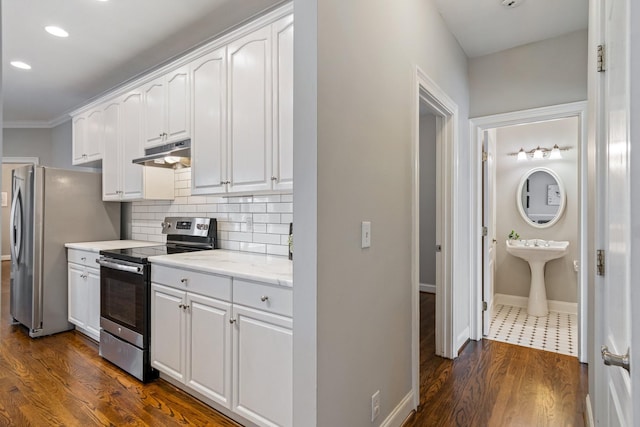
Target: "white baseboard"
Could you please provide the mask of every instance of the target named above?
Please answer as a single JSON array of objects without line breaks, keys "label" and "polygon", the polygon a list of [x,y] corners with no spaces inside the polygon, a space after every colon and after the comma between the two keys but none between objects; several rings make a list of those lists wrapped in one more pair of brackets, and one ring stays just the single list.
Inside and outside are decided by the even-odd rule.
[{"label": "white baseboard", "polygon": [[456,339],[456,344],[454,357],[457,357],[459,352],[462,347],[470,338],[470,329],[468,325]]},{"label": "white baseboard", "polygon": [[11,256],[9,255],[1,255],[0,259],[3,261],[7,261],[11,260]]},{"label": "white baseboard", "polygon": [[588,394],[587,393],[586,400],[586,419],[587,427],[594,427],[595,425],[590,398]]},{"label": "white baseboard", "polygon": [[[518,307],[527,307],[528,301],[527,297],[516,296],[496,293],[494,296],[493,303],[495,305],[501,304],[502,305],[508,305]],[[561,301],[548,300],[548,304],[549,310],[556,312],[572,314],[577,314],[577,303],[573,303]]]},{"label": "white baseboard", "polygon": [[426,284],[420,283],[419,287],[420,292],[424,292],[436,294],[436,286],[433,284]]},{"label": "white baseboard", "polygon": [[389,415],[380,425],[380,427],[400,427],[404,422],[411,414],[414,409],[413,404],[413,391],[410,391],[401,401],[394,409]]}]

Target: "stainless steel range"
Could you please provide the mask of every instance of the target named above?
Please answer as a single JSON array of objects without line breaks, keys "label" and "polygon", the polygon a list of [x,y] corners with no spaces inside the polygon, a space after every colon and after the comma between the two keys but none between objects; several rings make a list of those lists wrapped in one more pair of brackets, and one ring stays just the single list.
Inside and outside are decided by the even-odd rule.
[{"label": "stainless steel range", "polygon": [[149,256],[213,249],[217,248],[217,224],[214,218],[167,217],[162,223],[162,232],[168,236],[166,245],[101,251],[99,260],[101,276],[100,327],[100,355],[144,382],[157,378],[157,371],[151,367],[149,351],[150,347],[150,272],[151,266],[148,260]]}]

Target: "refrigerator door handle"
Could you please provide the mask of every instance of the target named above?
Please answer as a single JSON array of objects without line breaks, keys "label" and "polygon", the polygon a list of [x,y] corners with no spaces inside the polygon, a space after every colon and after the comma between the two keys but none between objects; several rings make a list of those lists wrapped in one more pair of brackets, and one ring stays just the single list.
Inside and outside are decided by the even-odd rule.
[{"label": "refrigerator door handle", "polygon": [[[10,245],[11,255],[13,262],[18,263],[21,250],[22,240],[22,211],[21,192],[19,187],[17,187],[12,202],[10,220]],[[19,213],[20,217],[16,219],[16,214],[18,211],[18,204],[20,204]]]}]

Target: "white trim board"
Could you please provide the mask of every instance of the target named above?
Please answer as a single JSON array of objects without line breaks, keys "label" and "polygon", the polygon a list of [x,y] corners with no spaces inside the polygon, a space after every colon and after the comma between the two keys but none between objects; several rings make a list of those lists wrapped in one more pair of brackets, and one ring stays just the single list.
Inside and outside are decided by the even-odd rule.
[{"label": "white trim board", "polygon": [[464,284],[457,284],[458,273],[453,267],[453,260],[460,259],[458,247],[454,243],[461,227],[460,221],[462,217],[458,212],[456,200],[460,183],[458,164],[459,115],[457,104],[427,75],[416,65],[413,79],[413,90],[411,102],[413,106],[412,122],[411,173],[411,210],[412,214],[411,251],[411,342],[413,406],[415,410],[419,406],[420,384],[420,371],[419,272],[420,268],[419,229],[419,173],[420,169],[419,158],[419,119],[421,102],[436,116],[438,169],[436,175],[436,182],[438,203],[436,216],[437,228],[436,242],[443,248],[436,256],[436,274],[435,353],[440,356],[452,359],[457,357],[456,338],[456,314],[460,315],[460,310],[453,302],[454,289]]},{"label": "white trim board", "polygon": [[[481,163],[481,154],[480,145],[485,130],[507,126],[572,117],[579,118],[578,165],[578,186],[579,202],[578,206],[579,236],[579,263],[577,299],[578,303],[578,358],[582,363],[587,363],[587,327],[588,275],[592,261],[588,253],[588,224],[589,220],[588,199],[587,142],[587,101],[569,103],[469,119],[470,131],[471,173],[470,192],[472,211],[469,218],[471,230],[480,230],[482,226],[481,216],[482,212]],[[478,340],[482,338],[482,239],[479,233],[472,233],[469,247],[472,273],[470,325],[471,339]]]},{"label": "white trim board", "polygon": [[402,426],[405,420],[410,416],[413,411],[412,403],[414,398],[413,391],[410,391],[401,401],[387,417],[380,425],[380,427],[398,427]]},{"label": "white trim board", "polygon": [[434,284],[428,284],[420,283],[419,288],[420,292],[423,292],[435,294],[436,292],[436,285]]},{"label": "white trim board", "polygon": [[[494,296],[493,306],[500,305],[505,305],[525,308],[528,304],[528,298],[526,297],[496,293]],[[578,309],[578,304],[574,303],[554,300],[548,300],[548,307],[550,311],[577,315]]]}]

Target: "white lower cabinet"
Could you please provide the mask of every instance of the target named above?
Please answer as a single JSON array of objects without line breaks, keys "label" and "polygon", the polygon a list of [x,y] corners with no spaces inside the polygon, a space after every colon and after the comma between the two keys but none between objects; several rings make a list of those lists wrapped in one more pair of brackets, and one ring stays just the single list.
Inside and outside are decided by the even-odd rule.
[{"label": "white lower cabinet", "polygon": [[[192,391],[260,426],[292,426],[292,348],[291,289],[231,278],[194,272],[180,269],[155,266],[152,270],[151,322],[151,360],[154,367],[183,386],[187,392]],[[203,295],[209,289],[213,290],[211,295]]]},{"label": "white lower cabinet", "polygon": [[86,251],[75,250],[69,249],[68,256],[68,321],[76,326],[76,329],[99,342],[100,328],[100,273],[99,269],[93,267],[97,254]]},{"label": "white lower cabinet", "polygon": [[153,283],[152,288],[152,307],[151,358],[153,367],[226,407],[230,406],[230,384],[231,334],[229,322],[231,303],[179,290]]},{"label": "white lower cabinet", "polygon": [[292,320],[293,319],[237,305],[233,306],[233,316],[235,323],[233,346],[233,411],[262,426],[292,426]]}]

